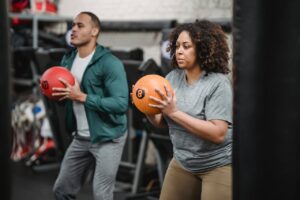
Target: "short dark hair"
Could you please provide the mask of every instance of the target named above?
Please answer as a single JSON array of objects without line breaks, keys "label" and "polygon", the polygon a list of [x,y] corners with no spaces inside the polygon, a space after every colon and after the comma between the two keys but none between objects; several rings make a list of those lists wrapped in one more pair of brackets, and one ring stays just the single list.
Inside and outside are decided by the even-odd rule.
[{"label": "short dark hair", "polygon": [[176,51],[176,42],[181,32],[186,31],[188,32],[190,37],[196,48],[196,52],[197,60],[201,68],[207,72],[217,72],[226,74],[230,72],[228,67],[229,55],[228,56],[229,50],[226,34],[218,24],[205,20],[199,21],[197,20],[193,23],[185,23],[177,26],[171,33],[169,39],[170,42],[167,51],[169,51],[171,56],[171,62],[173,67],[177,68],[178,66],[175,55]]},{"label": "short dark hair", "polygon": [[99,29],[99,34],[101,30],[101,23],[99,19],[94,13],[88,11],[84,11],[79,13],[80,14],[85,14],[91,17],[91,20],[95,27]]}]

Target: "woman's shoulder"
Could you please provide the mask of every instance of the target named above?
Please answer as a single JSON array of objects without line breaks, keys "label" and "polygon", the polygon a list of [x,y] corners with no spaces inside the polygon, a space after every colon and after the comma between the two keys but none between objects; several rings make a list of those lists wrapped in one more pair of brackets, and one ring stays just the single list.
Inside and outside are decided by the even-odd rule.
[{"label": "woman's shoulder", "polygon": [[206,73],[204,77],[206,80],[218,83],[231,83],[229,76],[229,75],[221,73],[211,72],[207,73]]},{"label": "woman's shoulder", "polygon": [[173,69],[173,70],[169,72],[166,76],[167,79],[177,78],[181,76],[183,75],[181,74],[185,72],[184,71],[179,69]]}]

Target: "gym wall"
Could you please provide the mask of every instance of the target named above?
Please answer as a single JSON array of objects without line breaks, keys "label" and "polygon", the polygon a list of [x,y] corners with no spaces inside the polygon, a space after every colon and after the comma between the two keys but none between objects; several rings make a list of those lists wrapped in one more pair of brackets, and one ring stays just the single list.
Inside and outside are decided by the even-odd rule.
[{"label": "gym wall", "polygon": [[61,0],[60,2],[58,11],[60,15],[73,16],[77,13],[83,10],[89,10],[95,12],[103,20],[159,20],[176,19],[180,21],[184,21],[196,18],[231,18],[232,6],[232,0],[188,0],[190,1],[182,0],[143,0],[144,1],[136,0],[87,0]]},{"label": "gym wall", "polygon": [[[123,1],[115,0],[61,0],[59,4],[58,15],[72,17],[81,11],[87,10],[95,13],[103,21],[136,21],[159,20],[175,20],[179,22],[192,21],[203,18],[212,19],[231,19],[232,15],[232,1],[228,0],[191,0],[187,1],[183,0],[163,0],[165,1],[157,0],[121,0]],[[160,44],[162,36],[160,31],[144,32],[139,31],[131,32],[103,32],[99,39],[101,43],[112,48],[121,49],[132,49],[138,47],[144,49],[144,59],[153,58],[160,65]]]}]

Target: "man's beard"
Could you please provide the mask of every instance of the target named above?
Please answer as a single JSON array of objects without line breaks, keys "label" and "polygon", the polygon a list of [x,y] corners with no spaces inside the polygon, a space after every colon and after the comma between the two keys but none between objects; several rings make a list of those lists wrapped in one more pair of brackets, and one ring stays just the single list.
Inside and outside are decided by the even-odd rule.
[{"label": "man's beard", "polygon": [[80,47],[87,45],[89,42],[90,41],[87,41],[79,43],[74,43],[70,42],[70,44],[77,48]]}]

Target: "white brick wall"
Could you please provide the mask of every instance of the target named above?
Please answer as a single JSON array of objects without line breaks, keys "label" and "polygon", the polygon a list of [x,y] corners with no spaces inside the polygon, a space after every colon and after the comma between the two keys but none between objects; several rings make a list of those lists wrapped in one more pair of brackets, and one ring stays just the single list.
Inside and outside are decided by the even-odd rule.
[{"label": "white brick wall", "polygon": [[175,19],[182,21],[198,18],[231,18],[232,0],[60,0],[59,10],[59,14],[69,16],[73,16],[79,12],[86,10],[94,12],[99,16],[101,20],[138,20]]},{"label": "white brick wall", "polygon": [[[134,20],[176,20],[180,22],[188,21],[192,21],[203,18],[212,19],[217,19],[224,18],[231,19],[232,13],[232,0],[60,0],[59,9],[59,14],[63,16],[74,16],[81,11],[92,11],[102,20],[115,20],[119,21],[123,20],[127,21]],[[112,32],[103,32],[99,39],[100,43],[115,49],[130,49],[138,47],[143,48],[145,59],[154,58],[160,65],[160,50],[161,32],[134,32],[130,33]]]}]

